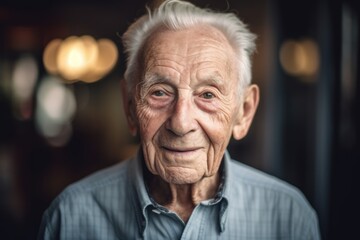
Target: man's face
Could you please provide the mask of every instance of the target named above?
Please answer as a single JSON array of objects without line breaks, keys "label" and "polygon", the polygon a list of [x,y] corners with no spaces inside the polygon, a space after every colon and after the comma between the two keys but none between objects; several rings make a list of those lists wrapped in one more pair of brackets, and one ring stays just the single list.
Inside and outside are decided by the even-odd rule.
[{"label": "man's face", "polygon": [[213,176],[217,172],[230,138],[239,113],[240,100],[238,94],[238,83],[234,52],[226,39],[221,32],[212,27],[205,26],[179,31],[159,31],[148,40],[144,48],[143,63],[143,78],[137,87],[135,101],[136,125],[140,135],[145,161],[148,168],[153,174],[158,175],[167,182],[175,184],[188,184],[195,183],[205,177]]}]

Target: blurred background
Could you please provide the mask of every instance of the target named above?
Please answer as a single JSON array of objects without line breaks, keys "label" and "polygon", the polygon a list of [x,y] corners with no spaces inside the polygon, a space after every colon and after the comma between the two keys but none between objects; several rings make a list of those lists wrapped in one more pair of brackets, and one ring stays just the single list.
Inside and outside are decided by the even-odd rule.
[{"label": "blurred background", "polygon": [[[132,21],[143,14],[145,4],[155,4],[144,0],[31,0],[1,0],[0,5],[0,239],[35,239],[43,212],[55,196],[69,184],[97,170],[114,164],[131,156],[137,150],[137,140],[129,135],[122,107],[120,87],[119,82],[124,71],[124,59],[120,37]],[[318,0],[287,1],[253,0],[192,0],[197,5],[223,11],[228,10],[237,14],[258,36],[256,53],[254,57],[253,80],[261,87],[261,102],[249,135],[241,142],[231,141],[229,148],[233,158],[274,175],[298,187],[318,213],[323,239],[352,239],[358,235],[359,215],[359,162],[360,158],[359,107],[359,8],[355,0],[332,1]]]}]

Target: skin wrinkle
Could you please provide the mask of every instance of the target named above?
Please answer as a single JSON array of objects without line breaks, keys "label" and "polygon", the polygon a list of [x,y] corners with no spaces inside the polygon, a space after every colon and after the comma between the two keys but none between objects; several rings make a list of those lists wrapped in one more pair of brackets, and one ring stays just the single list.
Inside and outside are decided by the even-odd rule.
[{"label": "skin wrinkle", "polygon": [[[220,31],[210,26],[202,26],[202,28],[194,28],[176,31],[159,31],[148,38],[143,48],[143,61],[142,81],[136,84],[136,92],[133,98],[136,116],[135,123],[141,138],[145,162],[152,178],[149,185],[150,193],[158,203],[175,212],[186,222],[195,206],[202,201],[213,197],[216,193],[219,182],[218,170],[225,150],[228,144],[234,128],[238,124],[241,111],[241,104],[237,89],[239,79],[238,78],[235,53],[229,43]],[[209,98],[203,94],[207,92],[212,93],[214,97]]]}]

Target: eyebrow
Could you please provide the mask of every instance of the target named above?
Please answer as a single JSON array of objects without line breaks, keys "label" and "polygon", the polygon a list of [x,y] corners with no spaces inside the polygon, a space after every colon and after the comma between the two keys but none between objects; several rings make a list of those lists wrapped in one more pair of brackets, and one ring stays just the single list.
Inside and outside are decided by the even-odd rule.
[{"label": "eyebrow", "polygon": [[144,88],[148,88],[152,85],[162,83],[169,83],[170,81],[169,79],[165,77],[160,75],[157,73],[153,73],[149,74],[145,74],[144,78],[143,79],[139,84],[143,90]]},{"label": "eyebrow", "polygon": [[[202,77],[200,78],[200,82],[195,85],[196,86],[207,86],[205,85],[213,86],[217,87],[221,92],[225,91],[226,82],[220,74],[216,72],[212,73],[207,75],[208,76]],[[171,80],[168,78],[157,73],[146,73],[142,81],[137,86],[144,90],[155,84],[163,84],[161,83],[171,84]]]},{"label": "eyebrow", "polygon": [[216,72],[214,73],[212,73],[204,77],[200,78],[200,80],[201,80],[199,84],[196,85],[200,86],[207,85],[213,86],[216,86],[222,92],[225,90],[226,82],[222,76]]}]

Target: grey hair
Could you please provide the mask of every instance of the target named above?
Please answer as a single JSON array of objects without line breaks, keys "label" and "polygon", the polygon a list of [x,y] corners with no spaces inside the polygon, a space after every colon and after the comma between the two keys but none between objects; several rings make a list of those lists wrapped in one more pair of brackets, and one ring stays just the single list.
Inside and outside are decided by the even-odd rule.
[{"label": "grey hair", "polygon": [[161,27],[171,30],[180,30],[190,28],[200,24],[204,24],[212,26],[222,32],[232,46],[238,58],[238,66],[239,88],[240,92],[251,83],[251,57],[255,49],[255,42],[256,36],[248,30],[246,25],[233,13],[220,13],[207,9],[199,8],[188,2],[177,0],[165,0],[158,8],[152,11],[148,8],[148,13],[140,18],[132,24],[124,34],[122,38],[125,52],[127,55],[127,64],[124,76],[127,85],[127,89],[130,94],[138,79],[139,69],[139,58],[142,48],[148,37]]}]

